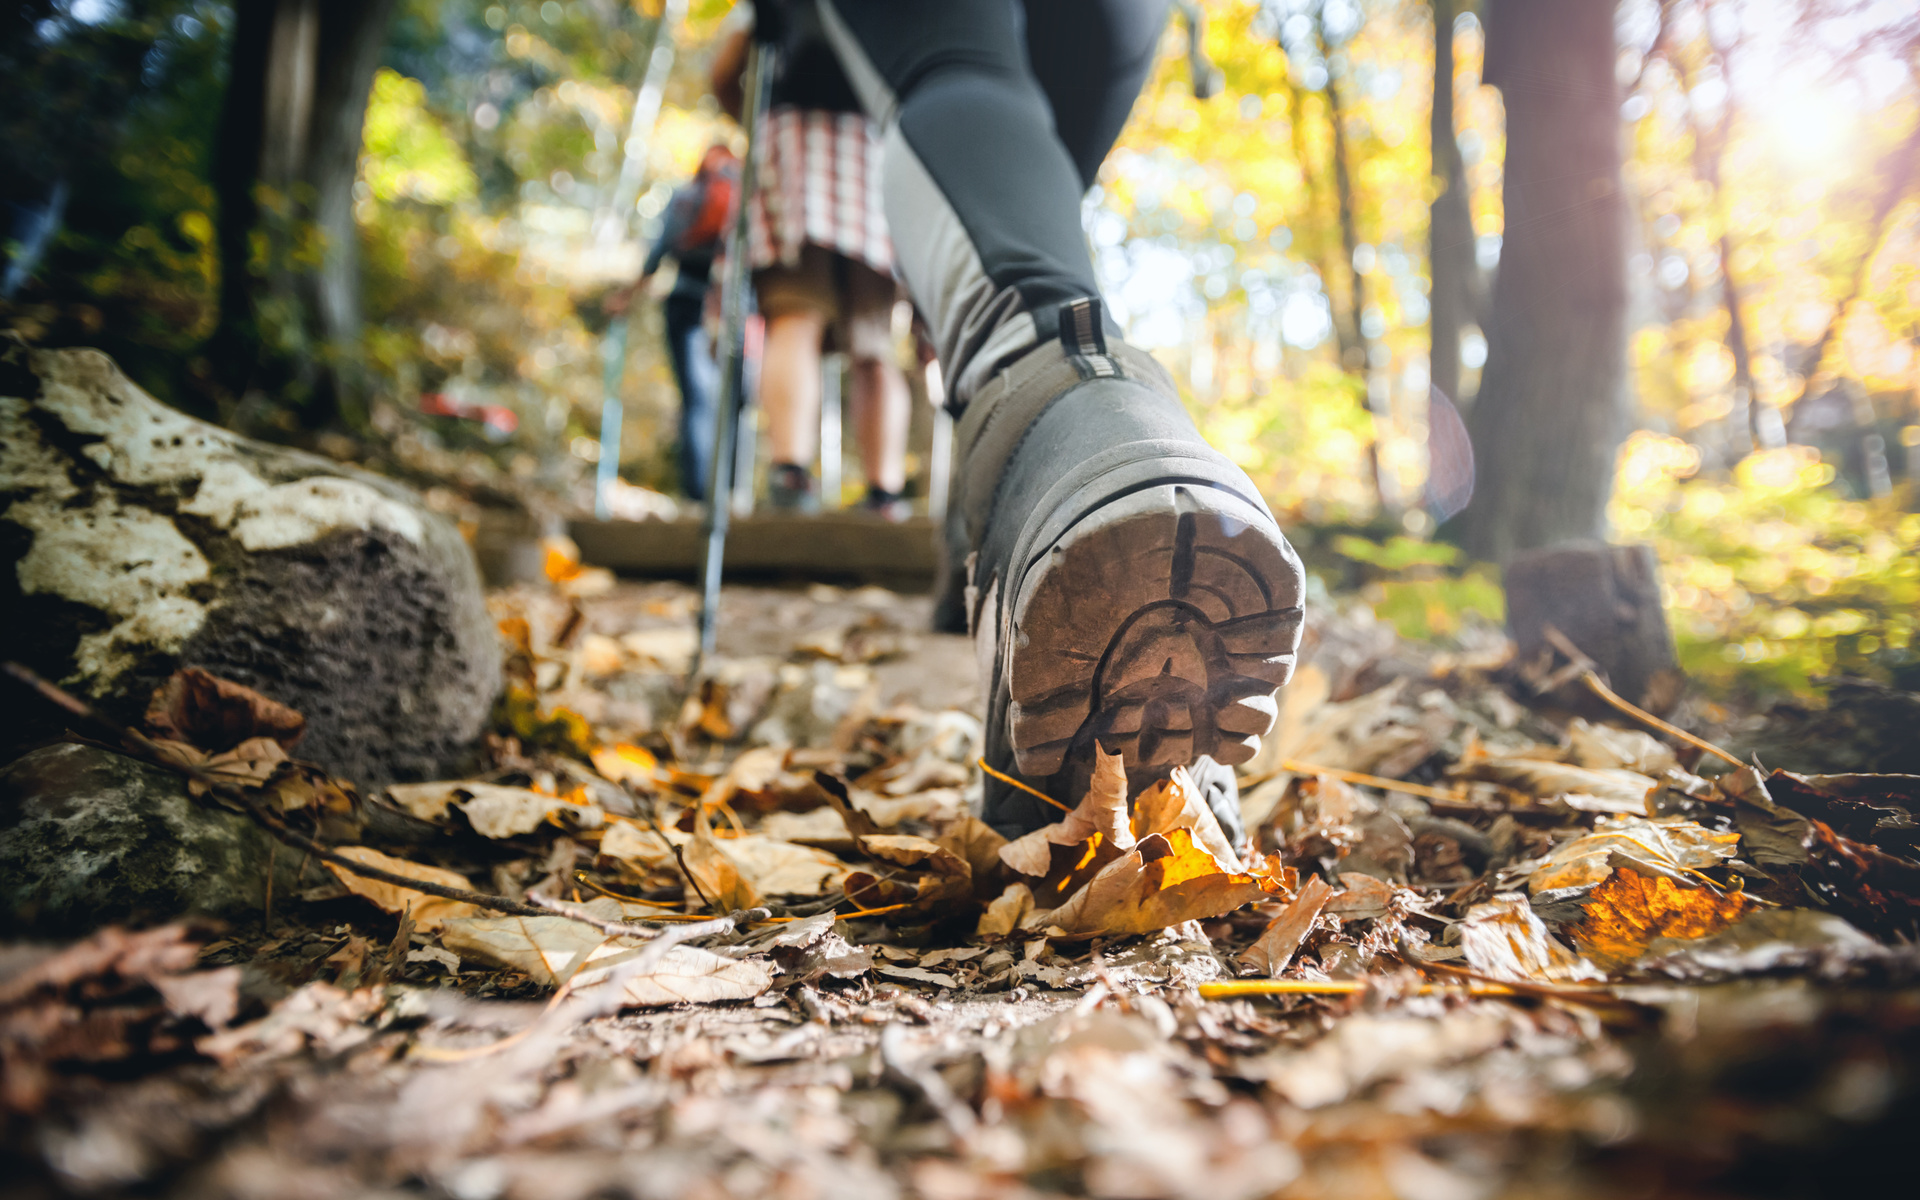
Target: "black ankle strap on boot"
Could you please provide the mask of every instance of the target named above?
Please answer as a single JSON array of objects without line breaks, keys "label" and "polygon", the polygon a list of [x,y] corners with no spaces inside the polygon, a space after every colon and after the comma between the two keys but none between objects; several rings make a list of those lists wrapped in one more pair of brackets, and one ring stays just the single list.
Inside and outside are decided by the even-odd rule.
[{"label": "black ankle strap on boot", "polygon": [[956,426],[955,437],[959,467],[955,494],[971,543],[977,546],[988,523],[1001,474],[1029,427],[1054,401],[1079,384],[1096,379],[1129,378],[1175,399],[1178,391],[1163,367],[1147,353],[1120,342],[1107,342],[1101,303],[1096,297],[1063,302],[1059,309],[1060,339],[1034,348],[999,372],[970,399]]}]

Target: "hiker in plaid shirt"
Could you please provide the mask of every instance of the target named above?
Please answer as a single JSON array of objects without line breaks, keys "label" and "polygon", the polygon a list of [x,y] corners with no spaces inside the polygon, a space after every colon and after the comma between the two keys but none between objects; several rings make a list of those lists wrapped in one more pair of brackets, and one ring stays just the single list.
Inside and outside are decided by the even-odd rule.
[{"label": "hiker in plaid shirt", "polygon": [[[863,507],[889,519],[902,519],[909,395],[897,358],[893,313],[901,295],[893,274],[893,253],[881,201],[878,135],[808,9],[785,26],[781,72],[773,79],[756,190],[749,202],[749,253],[758,308],[767,324],[758,393],[766,414],[772,462],[769,499],[775,508],[810,511],[818,506],[810,464],[817,451],[822,351],[841,350],[851,358],[850,410],[868,486]],[[728,111],[738,117],[748,28],[742,26],[722,45],[713,72],[714,91]]]}]

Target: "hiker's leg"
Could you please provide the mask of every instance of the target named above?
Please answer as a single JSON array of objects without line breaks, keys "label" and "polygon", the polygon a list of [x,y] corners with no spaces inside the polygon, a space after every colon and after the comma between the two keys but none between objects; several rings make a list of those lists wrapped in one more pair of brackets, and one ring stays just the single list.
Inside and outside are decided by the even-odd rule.
[{"label": "hiker's leg", "polygon": [[822,19],[856,90],[882,127],[884,203],[901,272],[931,329],[955,407],[963,405],[998,365],[1057,333],[1059,304],[1098,293],[1080,221],[1081,173],[1055,131],[1049,100],[1029,68],[1015,0],[945,0],[938,4],[902,3],[898,0],[821,0]]},{"label": "hiker's leg", "polygon": [[905,485],[905,458],[911,398],[899,365],[891,328],[898,287],[892,279],[850,260],[845,265],[845,339],[850,361],[850,396],[853,421],[870,498],[878,492],[880,501],[898,498]]},{"label": "hiker's leg", "polygon": [[1099,167],[1119,135],[1154,62],[1169,7],[1169,0],[1023,0],[1026,45],[1030,66],[1053,111],[1055,132],[1074,162],[1083,190],[1092,186]]},{"label": "hiker's leg", "polygon": [[756,270],[753,283],[766,326],[759,393],[766,416],[770,457],[776,468],[776,485],[796,467],[810,478],[819,432],[822,345],[826,332],[839,315],[829,253],[811,245],[804,247],[800,264]]},{"label": "hiker's leg", "polygon": [[715,400],[714,395],[717,371],[708,354],[707,342],[701,322],[702,300],[690,297],[669,297],[663,306],[665,330],[672,367],[681,396],[677,453],[683,492],[690,499],[698,501],[706,499],[714,435]]}]

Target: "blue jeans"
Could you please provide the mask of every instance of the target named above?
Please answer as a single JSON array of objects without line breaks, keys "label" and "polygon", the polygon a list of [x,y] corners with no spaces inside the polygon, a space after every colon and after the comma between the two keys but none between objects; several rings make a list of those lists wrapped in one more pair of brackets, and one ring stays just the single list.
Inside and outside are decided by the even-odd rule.
[{"label": "blue jeans", "polygon": [[710,342],[702,326],[703,298],[671,295],[664,302],[665,331],[672,367],[682,397],[677,448],[683,494],[692,500],[704,501],[708,493],[715,433],[716,394],[718,390],[719,369],[712,356]]}]

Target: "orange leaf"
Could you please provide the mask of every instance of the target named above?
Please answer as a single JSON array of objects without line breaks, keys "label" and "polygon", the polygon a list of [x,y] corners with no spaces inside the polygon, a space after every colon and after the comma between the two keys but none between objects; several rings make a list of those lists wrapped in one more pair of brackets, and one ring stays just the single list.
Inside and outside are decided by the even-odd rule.
[{"label": "orange leaf", "polygon": [[1656,937],[1691,939],[1709,936],[1727,927],[1753,907],[1753,902],[1741,893],[1719,895],[1704,887],[1686,887],[1660,875],[1645,875],[1622,866],[1589,895],[1584,918],[1569,931],[1582,953],[1609,972],[1636,960]]}]

